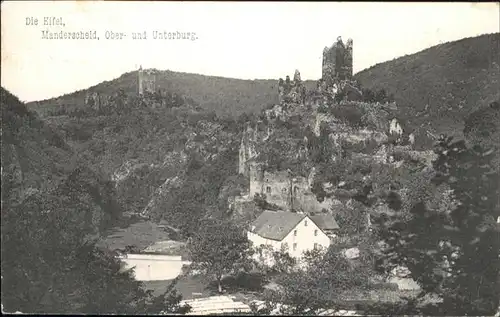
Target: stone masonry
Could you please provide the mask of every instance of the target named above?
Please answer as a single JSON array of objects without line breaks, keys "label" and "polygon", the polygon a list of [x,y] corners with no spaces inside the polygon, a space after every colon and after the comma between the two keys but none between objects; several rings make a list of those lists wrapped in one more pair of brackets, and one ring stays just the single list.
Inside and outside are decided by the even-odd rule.
[{"label": "stone masonry", "polygon": [[139,95],[142,95],[147,92],[150,93],[154,93],[156,90],[156,75],[154,71],[152,70],[143,70],[141,65],[138,71],[138,89]]}]

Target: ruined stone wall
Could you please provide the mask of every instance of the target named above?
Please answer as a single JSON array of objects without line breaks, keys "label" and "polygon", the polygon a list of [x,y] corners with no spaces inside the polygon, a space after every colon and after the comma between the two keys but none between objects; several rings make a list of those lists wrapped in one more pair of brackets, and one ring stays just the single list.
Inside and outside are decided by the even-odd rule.
[{"label": "ruined stone wall", "polygon": [[254,163],[250,165],[250,184],[249,199],[252,199],[257,194],[266,196],[266,201],[270,203],[286,209],[300,209],[306,211],[314,210],[318,211],[326,207],[319,203],[310,188],[312,182],[311,178],[299,176],[292,176],[286,171],[277,171],[271,172],[263,171],[263,164]]},{"label": "ruined stone wall", "polygon": [[286,121],[287,115],[287,114],[282,105],[275,105],[273,108],[265,110],[265,114],[267,119],[269,122],[273,122],[278,119],[280,119],[282,121]]},{"label": "ruined stone wall", "polygon": [[229,207],[233,214],[234,218],[245,223],[249,223],[256,219],[260,212],[254,201],[248,196],[241,197],[236,197],[230,202]]},{"label": "ruined stone wall", "polygon": [[262,186],[262,194],[266,194],[266,200],[270,203],[276,204],[280,206],[287,207],[290,205],[290,192],[291,180],[289,176],[287,171],[278,171],[273,173],[267,172],[263,173]]},{"label": "ruined stone wall", "polygon": [[280,77],[278,84],[279,104],[304,104],[306,96],[306,89],[301,79],[300,73],[297,69],[295,72],[293,81],[291,81],[289,76],[286,76],[286,79],[284,80]]},{"label": "ruined stone wall", "polygon": [[256,162],[251,162],[249,165],[249,183],[250,181],[249,188],[249,198],[252,199],[254,198],[255,194],[262,194],[263,190],[263,181],[264,177],[263,168],[263,164],[260,164]]},{"label": "ruined stone wall", "polygon": [[116,91],[111,94],[107,94],[96,92],[90,92],[86,94],[84,102],[86,106],[90,107],[98,111],[104,109],[118,109],[119,105],[126,100],[124,98],[120,91]]},{"label": "ruined stone wall", "polygon": [[321,125],[324,123],[328,124],[328,125],[330,129],[337,124],[337,120],[336,119],[333,115],[325,113],[316,113],[315,124],[314,122],[313,132],[314,132],[316,136],[320,136],[321,129]]},{"label": "ruined stone wall", "polygon": [[314,194],[309,189],[298,195],[295,201],[296,206],[294,207],[302,210],[307,213],[320,213],[323,209],[330,210],[331,201],[326,198],[323,202],[319,202]]},{"label": "ruined stone wall", "polygon": [[99,110],[101,107],[101,96],[99,93],[95,92],[91,93],[87,93],[85,100],[85,105],[91,107],[96,110]]}]

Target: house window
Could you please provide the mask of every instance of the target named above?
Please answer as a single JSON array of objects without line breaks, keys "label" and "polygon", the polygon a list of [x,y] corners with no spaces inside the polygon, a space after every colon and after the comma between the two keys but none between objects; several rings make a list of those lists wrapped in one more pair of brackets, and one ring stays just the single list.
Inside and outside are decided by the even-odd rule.
[{"label": "house window", "polygon": [[296,251],[297,247],[297,243],[294,243],[293,246],[293,251]]},{"label": "house window", "polygon": [[318,248],[318,244],[316,243],[314,243],[314,250],[317,250]]},{"label": "house window", "polygon": [[304,225],[307,226],[308,225],[307,220],[305,220]]},{"label": "house window", "polygon": [[294,188],[294,193],[297,193],[299,189],[296,185]]},{"label": "house window", "polygon": [[318,230],[314,230],[314,236],[317,236],[318,232]]},{"label": "house window", "polygon": [[294,236],[297,236],[297,230],[294,230]]},{"label": "house window", "polygon": [[269,186],[266,187],[266,192],[269,193],[271,193],[271,187]]}]

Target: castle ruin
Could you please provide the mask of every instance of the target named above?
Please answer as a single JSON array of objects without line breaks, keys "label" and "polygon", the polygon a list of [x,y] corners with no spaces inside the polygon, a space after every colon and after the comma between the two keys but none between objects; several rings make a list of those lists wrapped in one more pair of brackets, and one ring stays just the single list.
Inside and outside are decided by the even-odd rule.
[{"label": "castle ruin", "polygon": [[141,65],[138,71],[138,91],[139,95],[143,95],[146,93],[154,93],[156,90],[156,75],[154,71],[152,70],[143,70]]},{"label": "castle ruin", "polygon": [[344,46],[344,44],[341,37],[339,36],[334,44],[330,47],[325,47],[323,52],[322,73],[322,78],[328,86],[332,85],[337,80],[351,80],[353,76],[353,40],[349,38]]},{"label": "castle ruin", "polygon": [[287,74],[285,81],[281,77],[278,82],[279,96],[279,104],[285,103],[304,104],[306,95],[306,89],[301,80],[300,72],[296,69],[293,80],[292,82]]},{"label": "castle ruin", "polygon": [[[265,134],[256,127],[247,126],[242,139],[239,152],[239,165],[238,172],[249,179],[249,191],[246,199],[252,200],[257,195],[265,197],[267,202],[289,210],[312,212],[317,212],[324,208],[328,208],[327,204],[318,202],[315,196],[311,191],[311,187],[314,176],[312,171],[308,177],[292,175],[290,171],[267,171],[265,162],[259,162],[257,158],[259,154],[256,145],[260,142],[266,140]],[[318,92],[333,95],[345,87],[347,82],[352,81],[353,72],[352,49],[353,40],[349,39],[345,45],[339,36],[336,41],[330,48],[326,47],[323,53],[323,67],[322,78],[319,82]],[[304,105],[306,101],[306,89],[301,79],[300,72],[296,70],[292,81],[288,75],[284,81],[281,77],[278,84],[279,104],[265,112],[269,120],[274,117],[286,117],[287,108],[293,104]]]},{"label": "castle ruin", "polygon": [[101,99],[102,99],[101,95],[96,92],[88,92],[85,98],[85,105],[91,107],[96,110],[100,110],[101,108]]},{"label": "castle ruin", "polygon": [[[243,134],[239,152],[239,163],[238,172],[249,180],[249,189],[245,196],[247,200],[253,200],[256,196],[265,197],[267,202],[278,206],[287,210],[292,210],[306,212],[317,212],[328,208],[328,204],[318,202],[315,195],[310,190],[314,176],[312,173],[307,177],[298,175],[294,175],[289,171],[269,171],[265,162],[259,162],[258,157],[259,153],[257,148],[257,144],[266,140],[266,131],[260,129],[258,124],[254,127],[248,124]],[[299,148],[296,155],[305,155],[306,149]],[[245,202],[242,196],[238,201],[240,204]]]},{"label": "castle ruin", "polygon": [[[323,212],[335,205],[342,205],[341,201],[335,197],[329,197],[320,202],[312,191],[312,186],[315,179],[315,169],[301,158],[308,157],[307,138],[302,141],[290,140],[289,135],[285,134],[287,145],[278,154],[284,157],[297,156],[301,169],[295,174],[280,165],[273,164],[270,154],[279,155],[275,152],[268,151],[271,146],[268,142],[281,138],[277,117],[285,122],[294,115],[301,115],[301,120],[310,126],[317,137],[321,136],[322,126],[327,125],[329,145],[334,147],[330,154],[334,161],[346,156],[343,146],[366,149],[370,152],[352,151],[350,158],[358,160],[373,159],[382,164],[400,164],[402,155],[395,156],[396,152],[406,153],[413,159],[428,165],[432,162],[431,154],[411,150],[415,137],[412,133],[409,137],[409,145],[405,147],[388,143],[390,134],[398,137],[397,144],[402,143],[403,128],[396,118],[389,118],[389,110],[398,110],[395,103],[373,103],[363,101],[363,95],[359,83],[353,79],[353,41],[350,39],[344,44],[340,36],[330,48],[326,47],[323,53],[322,77],[317,83],[317,89],[310,91],[306,96],[306,90],[297,69],[292,81],[288,75],[285,80],[279,78],[279,103],[264,112],[266,118],[254,125],[247,124],[242,137],[239,152],[239,163],[238,172],[248,180],[247,190],[239,196],[231,197],[230,208],[240,215],[248,216],[257,214],[255,198],[259,196],[276,209],[313,214]],[[321,108],[321,102],[331,110],[340,105],[349,105],[363,109],[364,126],[356,126],[342,120],[341,115]],[[322,183],[323,188],[330,191],[328,183]],[[304,105],[304,107],[291,107],[291,105]]]},{"label": "castle ruin", "polygon": [[349,38],[345,45],[340,35],[331,47],[325,47],[323,51],[322,72],[322,77],[317,83],[317,91],[323,100],[323,105],[330,104],[334,101],[340,102],[343,101],[357,101],[362,100],[362,92],[357,82],[353,78],[353,40]]}]

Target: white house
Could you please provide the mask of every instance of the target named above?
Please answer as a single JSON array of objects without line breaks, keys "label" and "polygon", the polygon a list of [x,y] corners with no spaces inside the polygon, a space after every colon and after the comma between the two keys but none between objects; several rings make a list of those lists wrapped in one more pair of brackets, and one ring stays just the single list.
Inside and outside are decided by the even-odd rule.
[{"label": "white house", "polygon": [[[264,211],[251,225],[248,235],[248,239],[253,243],[255,247],[263,246],[267,246],[275,251],[279,251],[283,248],[286,248],[291,257],[298,259],[303,255],[303,252],[319,248],[326,250],[330,244],[330,237],[322,230],[316,224],[310,217],[304,214],[281,211]],[[272,262],[266,262],[271,265]],[[272,261],[268,258],[267,261]]]},{"label": "white house", "polygon": [[124,269],[126,270],[134,268],[134,278],[139,281],[146,281],[169,280],[174,279],[182,273],[182,269],[184,265],[189,265],[190,261],[183,261],[181,256],[164,255],[156,254],[126,254],[120,258],[124,264]]},{"label": "white house", "polygon": [[125,254],[120,256],[124,270],[128,270],[134,268],[134,276],[136,280],[143,281],[168,280],[174,279],[182,273],[183,266],[188,266],[192,262],[184,260],[182,254],[186,243],[169,240],[156,242],[138,253],[134,254]]},{"label": "white house", "polygon": [[328,236],[332,239],[336,238],[337,236],[337,232],[340,228],[335,219],[334,216],[328,213],[321,213],[319,214],[311,215],[310,217],[313,222]]}]

